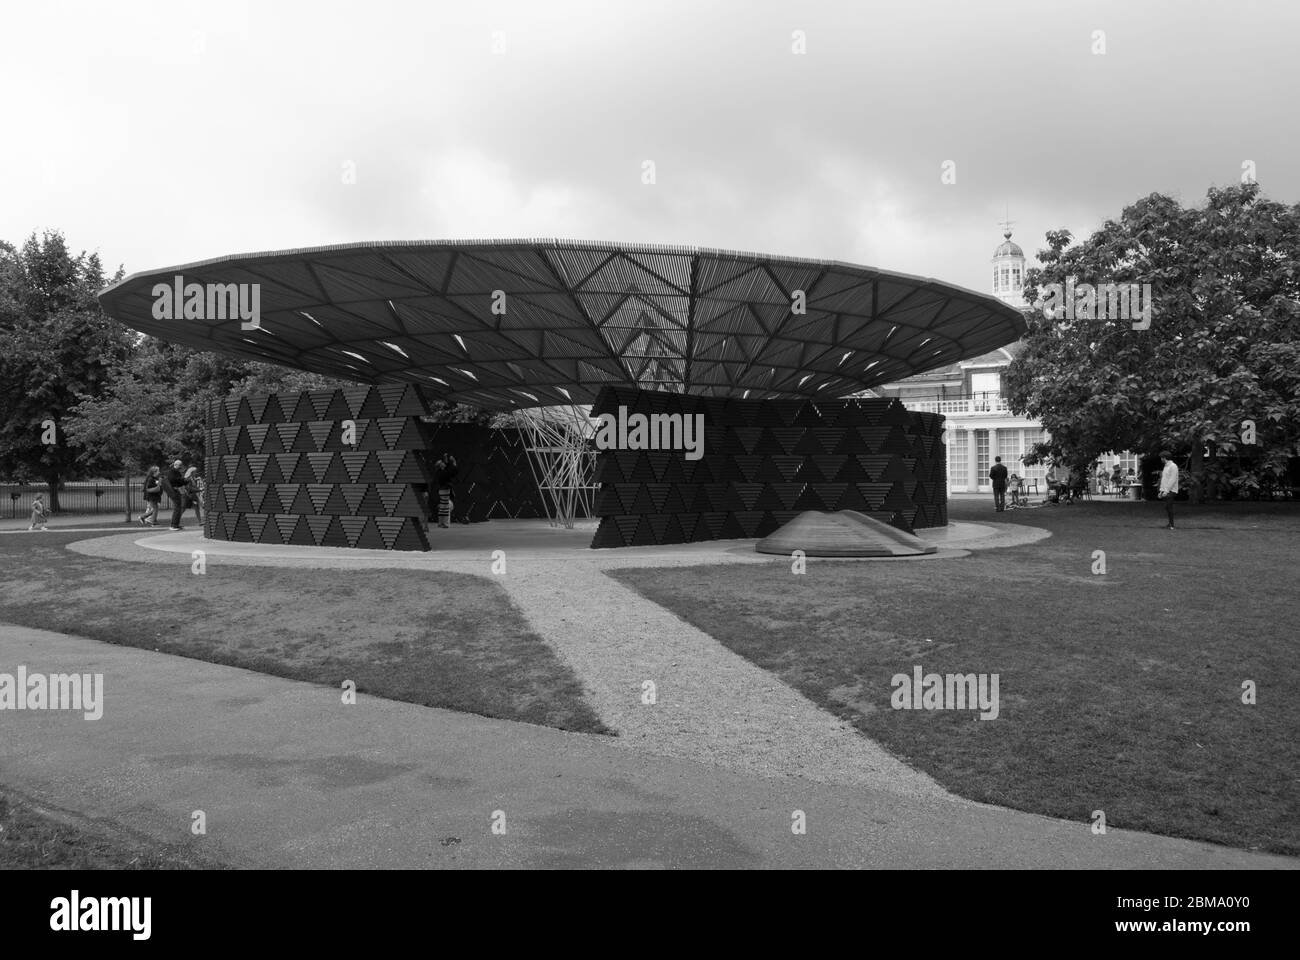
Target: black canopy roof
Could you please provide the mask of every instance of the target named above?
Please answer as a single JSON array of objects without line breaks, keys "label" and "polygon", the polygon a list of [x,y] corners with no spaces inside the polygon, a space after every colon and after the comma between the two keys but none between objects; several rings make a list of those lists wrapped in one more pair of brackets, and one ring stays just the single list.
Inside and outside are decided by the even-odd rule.
[{"label": "black canopy roof", "polygon": [[[98,299],[109,316],[148,334],[198,348],[369,383],[414,381],[436,395],[493,409],[591,402],[605,384],[705,395],[751,398],[840,397],[990,351],[1024,335],[1025,323],[1018,311],[993,297],[929,279],[850,264],[700,248],[553,240],[497,240],[364,243],[232,256],[134,274],[101,292]],[[156,319],[154,285],[174,286],[177,275],[187,284],[259,284],[260,329],[244,331],[239,319]],[[796,290],[805,294],[806,314],[793,311]]]}]

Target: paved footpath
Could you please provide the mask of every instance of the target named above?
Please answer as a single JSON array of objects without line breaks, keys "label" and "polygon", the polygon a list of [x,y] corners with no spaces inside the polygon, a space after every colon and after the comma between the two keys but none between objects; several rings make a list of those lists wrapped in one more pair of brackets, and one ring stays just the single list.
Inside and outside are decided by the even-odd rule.
[{"label": "paved footpath", "polygon": [[[822,784],[799,777],[776,779],[685,760],[635,753],[601,738],[366,697],[349,707],[332,688],[86,639],[0,624],[0,670],[24,664],[30,672],[103,672],[106,707],[96,722],[68,712],[0,712],[0,782],[37,801],[174,843],[197,843],[207,855],[235,866],[294,867],[1036,867],[1167,868],[1296,867],[1299,861],[1114,829],[1094,837],[1087,826],[974,804],[871,787]],[[189,826],[195,809],[207,814],[207,836],[192,839]],[[807,835],[791,833],[794,810],[807,815]],[[493,811],[504,812],[505,835],[491,830]]]}]

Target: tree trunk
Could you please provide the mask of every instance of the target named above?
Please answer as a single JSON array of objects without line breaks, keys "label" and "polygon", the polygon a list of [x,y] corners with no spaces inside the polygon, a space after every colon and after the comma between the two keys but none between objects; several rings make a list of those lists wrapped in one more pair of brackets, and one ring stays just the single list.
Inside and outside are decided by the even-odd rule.
[{"label": "tree trunk", "polygon": [[123,466],[124,480],[125,522],[130,523],[133,518],[133,512],[131,474],[131,464],[129,458],[124,460]]},{"label": "tree trunk", "polygon": [[49,494],[49,511],[52,513],[58,513],[61,509],[58,495],[59,475],[56,473],[46,475]]},{"label": "tree trunk", "polygon": [[1189,471],[1192,481],[1188,493],[1190,503],[1200,503],[1204,477],[1203,448],[1200,442],[1194,441],[1189,466]]}]

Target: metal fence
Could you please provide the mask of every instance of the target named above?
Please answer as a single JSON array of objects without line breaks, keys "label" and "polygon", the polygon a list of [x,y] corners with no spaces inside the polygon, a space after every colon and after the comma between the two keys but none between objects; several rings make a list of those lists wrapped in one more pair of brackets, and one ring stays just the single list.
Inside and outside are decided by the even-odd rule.
[{"label": "metal fence", "polygon": [[[59,514],[114,514],[125,515],[129,503],[132,512],[137,513],[143,509],[143,500],[140,486],[144,477],[131,477],[129,488],[125,490],[122,479],[112,480],[65,482],[58,486]],[[41,494],[48,510],[52,502],[48,484],[28,484],[0,483],[0,516],[11,518],[29,516],[36,496]]]}]

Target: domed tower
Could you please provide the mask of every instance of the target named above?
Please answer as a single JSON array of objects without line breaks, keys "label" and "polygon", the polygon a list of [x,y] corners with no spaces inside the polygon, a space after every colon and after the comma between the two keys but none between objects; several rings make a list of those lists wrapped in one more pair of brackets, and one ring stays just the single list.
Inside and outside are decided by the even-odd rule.
[{"label": "domed tower", "polygon": [[1025,275],[1025,256],[1020,246],[1011,241],[1010,222],[1005,223],[1004,242],[996,248],[992,259],[993,269],[993,294],[1006,303],[1018,309],[1023,309],[1027,306],[1023,298],[1023,290]]}]

